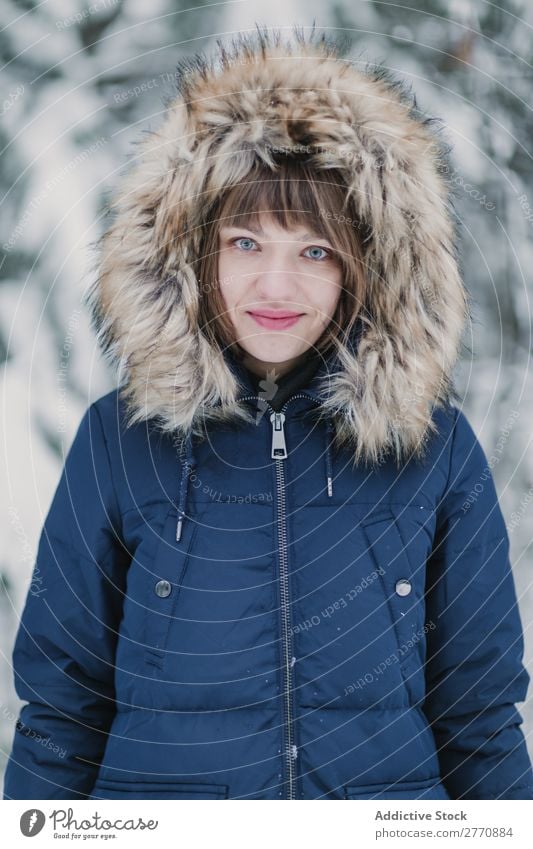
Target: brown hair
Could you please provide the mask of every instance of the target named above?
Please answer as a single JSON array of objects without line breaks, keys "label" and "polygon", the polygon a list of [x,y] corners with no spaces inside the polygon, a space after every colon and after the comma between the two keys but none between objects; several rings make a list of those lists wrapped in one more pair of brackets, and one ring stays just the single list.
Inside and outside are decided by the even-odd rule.
[{"label": "brown hair", "polygon": [[200,306],[200,327],[214,345],[223,349],[230,346],[239,358],[244,352],[236,340],[234,327],[227,315],[218,277],[219,228],[223,226],[256,225],[261,214],[272,216],[279,225],[286,228],[301,224],[305,224],[331,243],[342,268],[343,278],[342,289],[334,316],[313,348],[323,352],[335,345],[342,344],[342,338],[347,338],[365,301],[365,279],[361,253],[362,232],[361,223],[353,209],[346,185],[338,169],[324,169],[319,171],[310,163],[293,155],[285,155],[275,162],[275,171],[265,163],[257,161],[243,181],[227,189],[207,211],[198,266],[198,276],[201,291]]}]

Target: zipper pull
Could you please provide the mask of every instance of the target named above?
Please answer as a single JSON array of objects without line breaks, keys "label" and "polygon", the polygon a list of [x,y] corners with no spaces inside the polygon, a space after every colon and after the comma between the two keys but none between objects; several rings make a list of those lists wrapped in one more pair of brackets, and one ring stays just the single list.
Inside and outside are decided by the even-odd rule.
[{"label": "zipper pull", "polygon": [[284,431],[284,426],[285,416],[283,413],[275,412],[269,417],[273,427],[272,436],[272,451],[271,455],[272,459],[285,459],[287,455],[286,445]]}]

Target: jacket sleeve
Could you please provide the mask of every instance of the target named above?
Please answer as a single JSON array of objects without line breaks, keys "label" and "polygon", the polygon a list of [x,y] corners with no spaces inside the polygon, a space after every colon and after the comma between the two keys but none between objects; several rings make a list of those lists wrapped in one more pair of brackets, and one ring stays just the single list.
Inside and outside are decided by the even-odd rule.
[{"label": "jacket sleeve", "polygon": [[437,745],[442,779],[452,799],[533,799],[533,780],[530,761],[521,727],[522,718],[514,704],[526,699],[529,676],[523,665],[523,633],[509,557],[509,539],[486,456],[464,414],[456,409],[453,429],[449,478],[439,509],[432,555],[428,561],[426,592],[427,646],[425,712],[431,724]]},{"label": "jacket sleeve", "polygon": [[13,744],[4,779],[4,799],[82,799],[92,789],[106,743],[106,735],[114,715],[114,659],[129,557],[119,539],[120,517],[114,491],[107,447],[96,401],[85,413],[69,451],[40,536],[36,560],[12,655],[15,689],[21,700],[25,701],[16,724]]}]

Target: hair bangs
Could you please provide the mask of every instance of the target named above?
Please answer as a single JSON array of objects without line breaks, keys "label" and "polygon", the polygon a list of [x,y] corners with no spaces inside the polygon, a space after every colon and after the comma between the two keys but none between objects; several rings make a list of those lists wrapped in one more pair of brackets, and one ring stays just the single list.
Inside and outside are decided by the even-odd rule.
[{"label": "hair bangs", "polygon": [[346,189],[339,179],[339,175],[326,170],[319,172],[306,162],[287,156],[275,163],[275,171],[265,163],[256,163],[245,179],[228,191],[219,211],[219,226],[259,226],[261,217],[269,216],[281,227],[289,229],[302,225],[311,230],[317,235],[327,239],[331,238],[330,228],[326,224],[327,212],[341,212],[345,207]]}]

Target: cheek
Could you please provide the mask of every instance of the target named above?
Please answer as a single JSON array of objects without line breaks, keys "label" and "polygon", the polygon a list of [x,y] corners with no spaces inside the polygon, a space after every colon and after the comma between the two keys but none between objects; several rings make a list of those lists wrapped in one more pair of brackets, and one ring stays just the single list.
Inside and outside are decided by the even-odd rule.
[{"label": "cheek", "polygon": [[217,277],[219,290],[223,301],[226,307],[231,307],[233,301],[234,289],[234,285],[232,285],[231,264],[221,255],[218,260]]},{"label": "cheek", "polygon": [[240,278],[235,272],[231,261],[219,259],[218,264],[218,284],[220,291],[222,300],[226,308],[229,310],[241,303],[245,294],[245,281]]},{"label": "cheek", "polygon": [[324,284],[320,290],[320,296],[318,306],[321,312],[325,316],[333,317],[341,294],[342,286],[340,274],[334,278],[324,282]]}]

